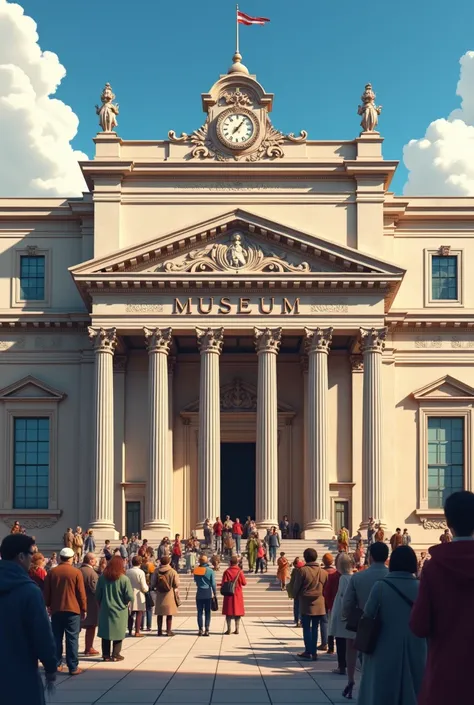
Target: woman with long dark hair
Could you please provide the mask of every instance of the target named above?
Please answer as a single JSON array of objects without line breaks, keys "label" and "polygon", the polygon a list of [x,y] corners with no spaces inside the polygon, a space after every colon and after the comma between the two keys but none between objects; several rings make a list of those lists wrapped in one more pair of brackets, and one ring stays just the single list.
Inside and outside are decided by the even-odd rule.
[{"label": "woman with long dark hair", "polygon": [[[125,575],[124,560],[118,555],[111,558],[98,580],[96,590],[96,597],[99,605],[98,635],[102,640],[102,655],[104,661],[120,661],[125,658],[121,655],[122,642],[126,634],[128,618],[128,606],[135,596],[129,578]],[[113,647],[111,656],[111,642],[113,642]]]}]

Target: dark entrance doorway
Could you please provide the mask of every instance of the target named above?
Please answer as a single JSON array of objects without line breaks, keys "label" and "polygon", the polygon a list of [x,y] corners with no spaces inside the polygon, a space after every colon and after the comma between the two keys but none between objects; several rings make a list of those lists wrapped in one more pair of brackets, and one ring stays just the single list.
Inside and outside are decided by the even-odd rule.
[{"label": "dark entrance doorway", "polygon": [[343,527],[349,530],[348,519],[348,501],[335,501],[335,529],[336,533],[340,531]]},{"label": "dark entrance doorway", "polygon": [[141,530],[141,505],[140,501],[126,501],[126,534],[129,538],[132,534],[139,535]]},{"label": "dark entrance doorway", "polygon": [[255,518],[256,452],[256,443],[221,443],[221,517],[224,518],[228,513],[233,520],[238,516],[243,524],[248,516]]}]

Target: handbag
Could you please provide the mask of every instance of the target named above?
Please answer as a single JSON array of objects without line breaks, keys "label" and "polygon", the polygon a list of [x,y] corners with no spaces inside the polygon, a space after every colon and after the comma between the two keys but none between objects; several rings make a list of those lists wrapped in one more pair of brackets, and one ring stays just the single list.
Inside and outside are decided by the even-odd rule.
[{"label": "handbag", "polygon": [[353,607],[350,612],[346,622],[346,628],[348,631],[357,632],[360,620],[363,614],[363,609],[357,607]]},{"label": "handbag", "polygon": [[[374,619],[363,615],[360,620],[355,640],[355,648],[365,654],[371,654],[374,650],[380,633],[381,625],[379,614],[380,602]],[[413,601],[405,595],[391,582],[387,580],[382,581],[393,590],[408,604],[410,608],[413,606]]]},{"label": "handbag", "polygon": [[218,606],[218,600],[217,595],[213,595],[211,599],[211,611],[215,612],[218,611],[219,607]]},{"label": "handbag", "polygon": [[175,588],[174,591],[174,595],[176,606],[179,608],[181,606],[182,602],[179,594],[178,589]]},{"label": "handbag", "polygon": [[237,583],[240,575],[240,570],[236,577],[233,581],[227,581],[222,584],[220,590],[221,595],[226,596],[234,596]]}]

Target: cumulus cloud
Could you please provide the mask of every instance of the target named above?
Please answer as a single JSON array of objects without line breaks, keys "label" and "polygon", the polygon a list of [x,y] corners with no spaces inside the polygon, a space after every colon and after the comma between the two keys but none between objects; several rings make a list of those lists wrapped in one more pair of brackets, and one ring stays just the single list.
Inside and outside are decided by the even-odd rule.
[{"label": "cumulus cloud", "polygon": [[474,51],[469,51],[460,58],[461,70],[456,92],[461,98],[461,107],[452,111],[448,118],[437,119],[428,126],[424,138],[410,141],[404,148],[403,153],[405,165],[410,172],[403,192],[408,195],[429,195],[474,196]]},{"label": "cumulus cloud", "polygon": [[37,25],[32,18],[25,16],[23,8],[19,5],[0,0],[0,197],[34,196],[77,196],[87,189],[77,162],[89,158],[85,154],[72,148],[69,142],[76,136],[79,120],[70,107],[63,102],[53,97],[66,72],[55,53],[42,51],[38,43]]}]

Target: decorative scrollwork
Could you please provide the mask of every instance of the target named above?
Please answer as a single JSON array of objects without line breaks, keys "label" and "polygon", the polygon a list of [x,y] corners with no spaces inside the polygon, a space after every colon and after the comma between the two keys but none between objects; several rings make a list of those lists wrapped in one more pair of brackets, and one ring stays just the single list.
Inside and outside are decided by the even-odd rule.
[{"label": "decorative scrollwork", "polygon": [[307,139],[308,135],[307,131],[303,130],[301,130],[298,136],[293,133],[290,133],[285,136],[285,139],[292,142],[297,143],[304,143]]},{"label": "decorative scrollwork", "polygon": [[182,261],[169,260],[158,266],[157,271],[174,272],[187,272],[191,273],[219,271],[228,271],[237,272],[241,271],[274,273],[281,272],[311,272],[310,266],[307,262],[293,263],[287,261],[285,252],[278,254],[268,251],[258,244],[247,240],[239,233],[233,233],[227,244],[223,243],[215,244],[189,252]]},{"label": "decorative scrollwork", "polygon": [[235,91],[228,91],[224,92],[221,96],[227,105],[233,105],[237,107],[253,107],[253,102],[250,97],[247,93],[241,91],[238,86]]},{"label": "decorative scrollwork", "polygon": [[438,520],[430,518],[421,518],[421,524],[425,530],[444,530],[448,527],[445,520]]}]

